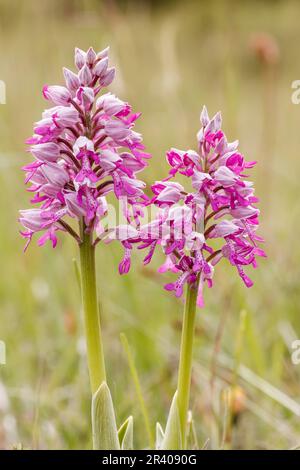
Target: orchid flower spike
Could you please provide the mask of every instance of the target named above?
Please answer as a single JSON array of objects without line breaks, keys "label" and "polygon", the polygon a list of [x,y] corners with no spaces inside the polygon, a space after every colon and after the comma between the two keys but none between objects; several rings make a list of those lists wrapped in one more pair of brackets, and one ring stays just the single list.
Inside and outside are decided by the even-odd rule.
[{"label": "orchid flower spike", "polygon": [[[149,248],[149,252],[144,260],[145,265],[150,262],[156,247],[160,245],[166,257],[166,261],[158,272],[171,271],[177,273],[177,281],[165,285],[165,289],[174,292],[177,297],[181,297],[185,283],[194,284],[199,280],[198,305],[203,306],[202,290],[204,282],[211,288],[215,265],[224,258],[234,267],[247,287],[252,287],[252,282],[245,272],[244,267],[248,265],[256,266],[256,256],[266,256],[263,250],[257,245],[264,240],[257,233],[259,211],[255,204],[259,201],[254,194],[254,186],[245,173],[254,166],[256,162],[247,162],[238,150],[238,141],[229,143],[221,127],[221,114],[217,113],[211,120],[204,106],[200,118],[202,126],[197,135],[198,145],[197,151],[191,150],[184,151],[173,148],[167,152],[167,161],[170,167],[169,175],[163,180],[155,183],[152,187],[154,196],[151,203],[160,208],[157,217],[150,223],[139,228],[139,235],[132,243],[138,242],[140,249]],[[191,192],[173,179],[178,173],[189,180]],[[128,246],[132,242],[128,240]]]},{"label": "orchid flower spike", "polygon": [[104,88],[111,84],[115,75],[115,69],[108,64],[108,48],[98,53],[91,48],[86,52],[76,48],[75,57],[76,72],[63,68],[65,85],[43,86],[43,96],[55,105],[49,109],[45,110],[40,121],[34,124],[34,135],[26,141],[30,146],[29,152],[33,155],[34,161],[23,168],[26,173],[26,183],[30,183],[29,192],[33,193],[32,203],[34,208],[20,211],[20,221],[26,229],[20,233],[27,241],[26,248],[35,233],[39,233],[38,245],[42,245],[48,240],[56,247],[58,231],[68,232],[80,243],[80,234],[70,224],[71,219],[83,219],[87,232],[94,232],[100,240],[104,230],[101,221],[107,213],[106,194],[113,192],[117,199],[125,199],[124,210],[127,222],[137,220],[142,206],[146,198],[143,191],[145,183],[137,178],[136,174],[146,166],[146,160],[150,155],[145,153],[141,135],[134,131],[135,122],[139,117],[140,113],[132,113],[131,106],[109,92],[102,93]]}]

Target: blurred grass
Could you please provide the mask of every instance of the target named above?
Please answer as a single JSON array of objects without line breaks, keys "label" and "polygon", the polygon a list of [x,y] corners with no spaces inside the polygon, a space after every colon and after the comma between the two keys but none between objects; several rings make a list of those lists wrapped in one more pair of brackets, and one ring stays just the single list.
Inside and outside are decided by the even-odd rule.
[{"label": "blurred grass", "polygon": [[[259,161],[254,177],[262,209],[262,233],[267,241],[268,258],[254,274],[255,285],[250,291],[243,288],[235,272],[223,263],[216,272],[214,290],[205,292],[206,308],[199,312],[193,381],[192,406],[200,448],[210,438],[210,446],[218,448],[223,434],[223,414],[222,391],[235,382],[235,347],[241,310],[247,311],[237,373],[237,381],[244,395],[241,408],[234,416],[232,434],[225,446],[236,448],[289,448],[300,443],[299,396],[300,366],[293,366],[290,357],[291,342],[300,335],[299,296],[299,156],[299,108],[291,103],[291,82],[299,77],[298,42],[300,5],[296,0],[259,2],[215,1],[166,2],[159,5],[145,2],[104,2],[89,0],[66,1],[0,0],[0,77],[7,85],[7,104],[0,107],[0,176],[1,184],[0,213],[1,270],[0,275],[0,338],[7,344],[7,366],[0,366],[0,447],[8,448],[20,441],[25,447],[46,448],[86,448],[90,446],[89,417],[89,390],[82,335],[79,294],[72,263],[78,252],[71,240],[64,237],[55,252],[48,246],[39,250],[33,243],[26,254],[22,254],[23,242],[18,235],[17,210],[28,206],[29,198],[23,187],[23,176],[18,168],[30,160],[25,151],[24,139],[32,134],[32,122],[39,119],[46,104],[40,95],[43,84],[62,83],[61,66],[73,67],[73,47],[103,49],[108,43],[119,73],[113,90],[143,113],[137,127],[154,158],[143,176],[149,183],[167,172],[164,153],[171,146],[182,148],[195,147],[199,113],[204,102],[212,113],[222,109],[225,130],[231,141],[239,137],[241,149],[249,159]],[[99,287],[104,313],[105,346],[111,387],[120,423],[132,412],[135,419],[135,444],[140,448],[146,445],[143,422],[119,336],[120,331],[125,332],[135,357],[153,428],[157,419],[164,424],[175,386],[182,305],[161,288],[165,280],[154,273],[161,260],[157,254],[152,268],[141,268],[141,256],[136,253],[131,274],[121,278],[116,270],[121,250],[114,244],[99,248],[97,257]],[[262,63],[249,45],[255,32],[268,32],[279,46],[280,56],[277,64]],[[215,391],[211,397],[211,366],[215,354]],[[219,339],[217,332],[225,311],[226,317]]]}]

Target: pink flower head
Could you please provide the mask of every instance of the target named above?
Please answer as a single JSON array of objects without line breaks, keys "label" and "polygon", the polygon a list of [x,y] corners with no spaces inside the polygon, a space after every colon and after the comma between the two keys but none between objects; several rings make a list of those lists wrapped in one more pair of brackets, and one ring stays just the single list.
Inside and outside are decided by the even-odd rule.
[{"label": "pink flower head", "polygon": [[31,201],[36,207],[32,209],[21,211],[20,221],[26,230],[21,233],[28,243],[36,232],[40,233],[39,245],[44,244],[49,239],[55,247],[57,240],[56,231],[69,231],[80,242],[79,234],[68,224],[67,219],[83,219],[87,231],[103,235],[101,220],[107,213],[106,195],[112,191],[118,199],[122,199],[122,205],[127,220],[136,222],[146,199],[143,191],[145,184],[135,175],[144,169],[149,154],[145,153],[141,135],[134,131],[134,124],[139,115],[131,112],[131,106],[110,93],[102,93],[103,88],[109,85],[114,78],[115,68],[109,67],[108,48],[98,53],[91,48],[86,52],[76,48],[75,57],[76,72],[63,68],[65,86],[56,85],[43,87],[43,96],[55,105],[42,113],[42,119],[34,124],[34,134],[27,142],[30,146],[30,153],[34,156],[34,161],[22,169],[26,172],[26,183],[32,184],[27,190],[34,194]]},{"label": "pink flower head", "polygon": [[[152,202],[158,209],[158,215],[153,221],[139,228],[139,235],[131,242],[138,242],[140,249],[148,248],[149,252],[144,261],[149,264],[156,247],[160,245],[166,257],[166,262],[159,268],[159,272],[171,271],[178,276],[175,282],[167,284],[164,289],[174,292],[177,297],[182,296],[185,283],[194,284],[199,280],[198,306],[203,306],[202,290],[205,282],[211,288],[215,265],[223,258],[227,259],[231,265],[235,267],[239,275],[247,287],[252,287],[252,282],[245,272],[244,267],[250,265],[256,268],[256,256],[265,256],[265,252],[258,247],[258,243],[263,241],[256,233],[259,211],[256,206],[258,200],[254,195],[253,183],[247,179],[246,171],[254,166],[255,162],[246,162],[243,156],[237,151],[238,142],[229,143],[221,127],[221,114],[217,113],[211,120],[204,106],[200,119],[203,126],[197,134],[198,144],[198,151],[171,149],[167,154],[167,160],[171,168],[169,175],[165,180],[155,183],[152,187],[154,195]],[[186,190],[181,184],[171,181],[178,172],[190,180]],[[216,248],[216,238],[220,246]]]}]

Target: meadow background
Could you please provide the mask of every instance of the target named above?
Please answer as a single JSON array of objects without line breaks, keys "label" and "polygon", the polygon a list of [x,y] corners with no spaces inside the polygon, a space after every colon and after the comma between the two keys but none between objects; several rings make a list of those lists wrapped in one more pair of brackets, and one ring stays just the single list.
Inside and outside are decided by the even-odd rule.
[{"label": "meadow background", "polygon": [[[230,140],[239,138],[241,151],[251,160],[260,161],[252,174],[261,202],[261,233],[265,238],[268,257],[252,275],[256,285],[250,290],[245,289],[233,268],[221,263],[216,271],[214,289],[205,291],[206,307],[198,312],[191,404],[195,423],[195,438],[190,446],[199,447],[246,449],[287,449],[300,445],[300,367],[291,363],[291,343],[300,336],[299,294],[300,255],[299,234],[300,107],[291,103],[291,82],[300,78],[299,40],[299,1],[148,1],[46,0],[0,0],[0,79],[6,82],[7,103],[0,106],[0,229],[0,339],[6,342],[8,364],[0,366],[0,448],[23,447],[49,449],[90,448],[89,406],[90,401],[81,316],[80,294],[76,282],[72,261],[79,254],[71,238],[61,237],[56,251],[49,246],[38,248],[33,242],[25,256],[17,222],[18,210],[29,206],[29,196],[25,191],[20,167],[30,161],[23,142],[32,132],[32,124],[47,106],[41,94],[43,84],[62,84],[62,66],[73,68],[73,48],[87,49],[91,44],[97,51],[110,44],[112,60],[119,70],[112,90],[143,113],[137,125],[153,158],[143,177],[150,183],[166,174],[165,151],[172,146],[179,148],[195,148],[201,105],[206,104],[211,114],[222,109],[225,132]],[[161,288],[167,277],[155,273],[163,258],[157,254],[151,267],[142,268],[140,253],[134,255],[133,268],[128,276],[120,278],[117,267],[122,253],[116,243],[98,248],[97,261],[98,281],[101,298],[109,381],[120,422],[132,413],[135,420],[135,444],[139,449],[147,446],[145,427],[119,334],[123,331],[127,335],[142,385],[153,431],[158,419],[164,426],[171,398],[175,390],[182,312],[182,304]]]}]

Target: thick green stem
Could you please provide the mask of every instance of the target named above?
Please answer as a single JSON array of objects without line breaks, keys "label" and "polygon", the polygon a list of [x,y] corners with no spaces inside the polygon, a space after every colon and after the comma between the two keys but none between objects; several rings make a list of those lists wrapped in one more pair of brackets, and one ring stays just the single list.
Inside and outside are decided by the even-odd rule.
[{"label": "thick green stem", "polygon": [[181,430],[182,443],[183,449],[186,449],[187,416],[188,412],[190,392],[192,365],[193,346],[194,338],[196,310],[196,306],[199,280],[195,285],[188,284],[187,288],[184,312],[182,332],[180,354],[178,378],[178,406]]},{"label": "thick green stem", "polygon": [[81,279],[82,297],[84,317],[85,329],[87,348],[87,356],[92,395],[96,392],[103,381],[106,381],[106,377],[103,347],[101,333],[99,309],[97,293],[95,263],[95,249],[92,243],[93,242],[92,235],[85,232],[85,228],[82,223],[81,230],[80,259],[81,267]]}]

